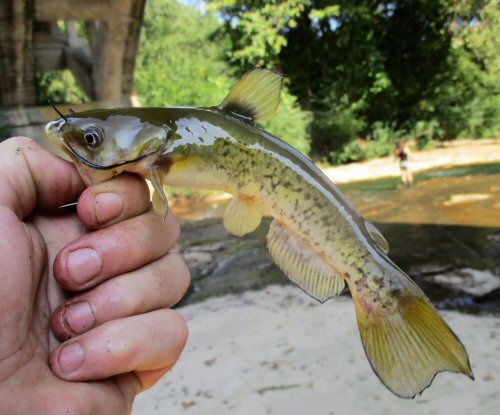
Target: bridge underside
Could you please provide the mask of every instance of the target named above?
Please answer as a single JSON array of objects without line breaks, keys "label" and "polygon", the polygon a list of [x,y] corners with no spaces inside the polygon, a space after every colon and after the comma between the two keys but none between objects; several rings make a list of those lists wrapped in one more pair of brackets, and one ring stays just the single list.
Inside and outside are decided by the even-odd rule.
[{"label": "bridge underside", "polygon": [[[145,0],[13,0],[4,2],[0,6],[0,107],[34,106],[36,100],[35,81],[35,73],[39,71],[59,69],[70,69],[80,86],[91,100],[119,100],[131,94],[133,74],[144,10]],[[79,29],[85,28],[85,40],[79,35]],[[82,22],[78,27],[74,22]]]}]

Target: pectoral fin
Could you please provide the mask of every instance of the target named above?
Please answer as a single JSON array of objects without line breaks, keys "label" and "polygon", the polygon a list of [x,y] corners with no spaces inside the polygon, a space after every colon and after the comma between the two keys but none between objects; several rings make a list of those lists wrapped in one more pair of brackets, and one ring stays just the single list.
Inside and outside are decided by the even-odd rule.
[{"label": "pectoral fin", "polygon": [[339,294],[343,289],[345,284],[343,278],[322,259],[319,255],[314,252],[300,239],[284,225],[274,220],[271,224],[270,230],[267,237],[267,245],[273,259],[289,278],[303,289],[307,293],[319,301],[323,302],[334,296]]},{"label": "pectoral fin", "polygon": [[222,103],[219,108],[223,110],[240,116],[246,119],[254,121],[261,121],[269,118],[274,115],[278,107],[283,80],[283,76],[264,68],[255,68],[244,75],[233,87]]},{"label": "pectoral fin", "polygon": [[169,210],[168,200],[163,187],[159,173],[158,168],[154,167],[150,170],[149,179],[152,185],[154,190],[152,198],[152,203],[154,211],[165,220]]},{"label": "pectoral fin", "polygon": [[252,198],[236,197],[231,200],[231,201],[226,208],[223,218],[224,225],[228,232],[237,236],[242,236],[255,230],[260,223],[262,215],[261,211],[261,207],[258,201]]}]

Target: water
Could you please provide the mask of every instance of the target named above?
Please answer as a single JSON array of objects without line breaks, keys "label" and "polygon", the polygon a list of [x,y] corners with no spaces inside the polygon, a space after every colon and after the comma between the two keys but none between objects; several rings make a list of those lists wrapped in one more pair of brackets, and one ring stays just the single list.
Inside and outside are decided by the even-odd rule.
[{"label": "water", "polygon": [[[415,175],[415,186],[410,189],[402,188],[399,178],[394,177],[351,183],[339,186],[344,193],[352,200],[360,212],[371,221],[389,223],[438,224],[496,227],[500,227],[500,164],[486,164],[464,166],[426,171]],[[181,219],[190,221],[211,218],[221,218],[230,198],[222,198],[216,201],[201,201],[174,206],[172,210]]]},{"label": "water", "polygon": [[388,223],[439,224],[493,227],[500,227],[500,172],[495,172],[472,175],[464,168],[445,171],[437,171],[433,174],[429,173],[422,177],[417,177],[416,185],[410,189],[395,186],[394,181],[388,184],[386,180],[371,182],[372,186],[367,182],[345,186],[343,190],[350,197],[361,212],[372,221]]},{"label": "water", "polygon": [[[342,189],[364,216],[376,224],[390,243],[390,257],[420,285],[438,307],[477,313],[500,314],[500,164],[468,166],[429,171],[417,175],[415,187],[408,189],[402,187],[398,178],[386,178],[343,185]],[[287,281],[272,263],[266,251],[265,238],[270,221],[267,217],[257,231],[243,238],[231,237],[223,228],[220,221],[228,198],[216,202],[179,206],[172,210],[184,221],[181,243],[193,276],[193,290],[190,298],[196,300],[210,296],[261,288],[267,284]]]}]

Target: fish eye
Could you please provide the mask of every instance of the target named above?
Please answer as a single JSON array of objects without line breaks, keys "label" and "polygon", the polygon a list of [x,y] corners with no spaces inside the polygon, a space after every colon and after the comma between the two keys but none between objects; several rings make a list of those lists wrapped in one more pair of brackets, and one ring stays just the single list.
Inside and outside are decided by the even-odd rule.
[{"label": "fish eye", "polygon": [[101,129],[95,126],[91,126],[86,129],[83,135],[83,137],[85,141],[88,146],[94,148],[100,145],[102,141],[103,137],[103,133]]}]

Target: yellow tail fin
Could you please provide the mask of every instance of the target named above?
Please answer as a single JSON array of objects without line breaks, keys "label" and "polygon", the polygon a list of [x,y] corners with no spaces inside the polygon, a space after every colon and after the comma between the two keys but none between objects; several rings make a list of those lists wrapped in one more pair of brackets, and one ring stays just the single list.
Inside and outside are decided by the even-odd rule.
[{"label": "yellow tail fin", "polygon": [[355,290],[351,290],[356,308],[357,321],[365,351],[373,369],[384,384],[399,397],[412,398],[430,385],[438,372],[447,371],[463,373],[474,380],[467,353],[459,340],[426,298],[422,298],[420,293],[411,293],[409,287],[408,295],[401,299],[396,310],[386,314],[376,313],[370,313],[361,306]]}]

